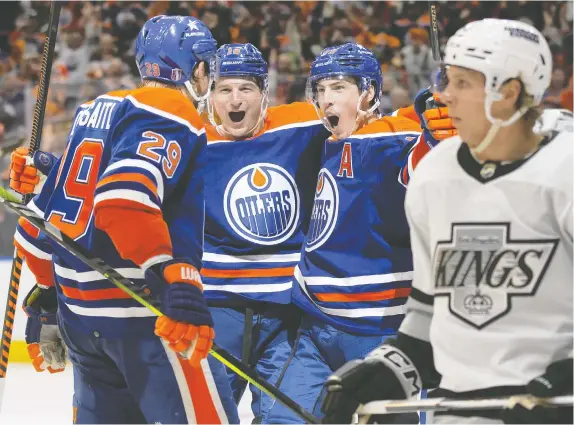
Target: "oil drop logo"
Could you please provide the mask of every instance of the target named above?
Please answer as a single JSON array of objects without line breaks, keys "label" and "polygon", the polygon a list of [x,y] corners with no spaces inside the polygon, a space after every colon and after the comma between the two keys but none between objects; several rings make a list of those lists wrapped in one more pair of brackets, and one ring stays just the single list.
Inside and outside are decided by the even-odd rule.
[{"label": "oil drop logo", "polygon": [[247,240],[262,245],[275,245],[288,239],[294,232],[298,223],[300,204],[299,194],[293,177],[284,169],[274,164],[266,163],[259,163],[247,166],[235,173],[227,185],[224,195],[224,210],[227,221],[235,232]]}]

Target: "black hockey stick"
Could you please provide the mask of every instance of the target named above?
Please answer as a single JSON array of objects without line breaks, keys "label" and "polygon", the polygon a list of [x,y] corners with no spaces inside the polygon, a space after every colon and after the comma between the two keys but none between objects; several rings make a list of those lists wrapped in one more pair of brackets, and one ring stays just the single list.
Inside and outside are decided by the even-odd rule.
[{"label": "black hockey stick", "polygon": [[[101,274],[113,284],[128,294],[142,305],[159,316],[163,315],[157,307],[157,303],[151,299],[130,280],[122,276],[115,270],[98,258],[93,256],[84,248],[72,239],[68,237],[51,224],[46,222],[34,212],[24,205],[19,203],[17,199],[4,189],[0,187],[0,201],[20,216],[24,217],[49,238],[60,245],[88,266]],[[308,412],[298,404],[265,380],[258,376],[256,372],[248,370],[244,364],[227,352],[214,344],[210,354],[220,361],[230,369],[268,395],[276,399],[297,414],[308,423],[319,424],[318,418]]]},{"label": "black hockey stick", "polygon": [[429,11],[430,23],[429,27],[430,33],[430,42],[432,53],[433,59],[437,62],[441,62],[441,53],[440,48],[439,33],[437,12],[437,8],[436,1],[429,1]]},{"label": "black hockey stick", "polygon": [[[52,0],[50,11],[48,28],[44,45],[38,92],[34,112],[31,137],[28,150],[28,156],[32,157],[39,148],[40,144],[46,107],[49,84],[57,34],[61,7],[61,3]],[[0,363],[0,407],[3,397],[3,391],[7,369],[18,294],[19,284],[22,267],[22,258],[15,249],[12,266],[11,279],[8,289],[8,293],[2,331],[2,349]],[[24,203],[30,200],[31,194],[24,197]]]}]

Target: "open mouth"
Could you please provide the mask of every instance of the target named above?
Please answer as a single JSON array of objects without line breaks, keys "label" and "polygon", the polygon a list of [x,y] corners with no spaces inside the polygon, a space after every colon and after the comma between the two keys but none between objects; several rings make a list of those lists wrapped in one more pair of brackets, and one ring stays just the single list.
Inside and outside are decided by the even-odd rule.
[{"label": "open mouth", "polygon": [[326,117],[329,123],[333,128],[337,127],[339,121],[339,117],[337,116],[331,115],[333,116],[328,116]]},{"label": "open mouth", "polygon": [[246,111],[238,111],[236,112],[229,112],[229,116],[232,121],[232,122],[236,123],[241,122],[244,118],[246,113],[244,112]]}]

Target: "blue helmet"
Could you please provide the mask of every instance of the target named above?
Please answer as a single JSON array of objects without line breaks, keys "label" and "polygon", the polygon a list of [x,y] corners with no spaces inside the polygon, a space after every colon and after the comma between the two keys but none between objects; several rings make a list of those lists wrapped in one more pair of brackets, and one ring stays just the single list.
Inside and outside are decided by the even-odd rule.
[{"label": "blue helmet", "polygon": [[211,72],[216,78],[221,77],[255,77],[261,84],[262,89],[266,88],[268,79],[268,66],[260,51],[250,43],[244,44],[227,44],[220,47],[217,51],[211,62]]},{"label": "blue helmet", "polygon": [[356,43],[346,43],[341,45],[327,48],[321,51],[312,64],[310,70],[310,75],[308,81],[307,94],[308,98],[313,99],[313,94],[316,88],[316,83],[320,80],[326,78],[345,76],[355,77],[358,81],[360,90],[365,93],[373,83],[375,87],[374,103],[378,106],[380,102],[381,97],[383,77],[380,65],[376,57],[371,51]]},{"label": "blue helmet", "polygon": [[[261,53],[256,47],[249,43],[243,44],[227,44],[220,47],[212,58],[210,64],[210,75],[212,82],[216,82],[222,77],[250,77],[255,79],[259,85],[262,93],[259,119],[254,128],[254,130],[265,117],[269,101],[268,70],[268,65]],[[217,123],[215,110],[212,102],[208,102],[208,116],[210,121],[222,135],[226,135],[226,131],[221,125]],[[211,88],[214,89],[213,83]]]},{"label": "blue helmet", "polygon": [[201,61],[209,62],[210,58],[216,53],[216,42],[207,26],[198,19],[188,16],[167,16],[161,15],[152,18],[145,23],[138,35],[136,42],[136,61],[142,80],[154,80],[166,83],[188,86],[193,74],[194,67]]}]

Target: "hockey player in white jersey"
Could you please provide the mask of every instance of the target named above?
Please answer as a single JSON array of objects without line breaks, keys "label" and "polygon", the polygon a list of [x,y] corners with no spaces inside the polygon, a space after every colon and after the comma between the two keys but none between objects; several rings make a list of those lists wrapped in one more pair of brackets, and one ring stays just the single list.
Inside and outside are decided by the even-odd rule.
[{"label": "hockey player in white jersey", "polygon": [[[547,42],[537,29],[518,21],[487,19],[465,25],[447,43],[440,98],[447,106],[460,135],[443,141],[421,161],[408,186],[405,204],[410,227],[414,264],[413,290],[406,305],[407,312],[396,339],[377,348],[364,359],[347,364],[329,378],[323,410],[333,422],[348,422],[357,405],[374,400],[411,398],[422,387],[431,387],[441,380],[435,396],[464,399],[530,394],[539,397],[573,394],[573,332],[572,169],[573,151],[572,114],[552,110],[535,133],[536,110],[549,84],[553,63]],[[554,408],[539,405],[531,410],[518,405],[503,411],[455,411],[435,413],[436,423],[572,423],[572,407]]]}]

